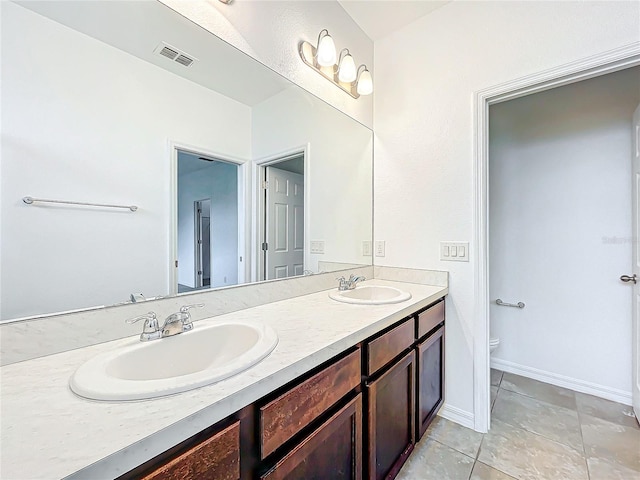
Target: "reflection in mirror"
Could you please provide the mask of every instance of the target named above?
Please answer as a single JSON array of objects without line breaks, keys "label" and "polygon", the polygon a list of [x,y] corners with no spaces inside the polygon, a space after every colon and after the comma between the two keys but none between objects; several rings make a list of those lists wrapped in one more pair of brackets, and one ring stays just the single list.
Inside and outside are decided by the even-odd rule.
[{"label": "reflection in mirror", "polygon": [[[371,264],[371,256],[363,256],[363,244],[372,240],[372,131],[293,84],[160,3],[153,1],[31,2],[0,2],[2,27],[1,261],[1,320],[5,320],[146,299],[202,289]],[[25,197],[139,206],[138,211],[74,205],[23,203]]]}]

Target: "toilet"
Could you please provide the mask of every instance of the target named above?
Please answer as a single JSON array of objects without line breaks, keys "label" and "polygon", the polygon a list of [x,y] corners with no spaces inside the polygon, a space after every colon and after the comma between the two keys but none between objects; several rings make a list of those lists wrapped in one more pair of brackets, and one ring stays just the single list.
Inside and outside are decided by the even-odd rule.
[{"label": "toilet", "polygon": [[500,339],[498,338],[491,338],[489,344],[490,350],[490,354],[491,354],[498,348],[500,341]]}]

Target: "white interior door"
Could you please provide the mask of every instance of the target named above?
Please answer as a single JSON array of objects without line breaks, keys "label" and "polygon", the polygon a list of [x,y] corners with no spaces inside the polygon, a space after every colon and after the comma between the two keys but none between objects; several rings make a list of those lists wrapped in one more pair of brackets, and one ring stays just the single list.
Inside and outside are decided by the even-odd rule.
[{"label": "white interior door", "polygon": [[[633,243],[633,272],[634,278],[640,279],[640,255],[638,241],[640,238],[640,185],[640,104],[634,113],[633,120],[633,146],[632,146],[633,158],[633,229],[635,240]],[[636,419],[640,419],[640,284],[635,281],[633,288],[634,292],[632,330],[632,339],[633,383],[632,388],[633,406]]]},{"label": "white interior door", "polygon": [[265,279],[272,279],[283,278],[303,274],[304,242],[304,176],[269,166],[266,170],[267,189],[266,212],[266,224]]}]

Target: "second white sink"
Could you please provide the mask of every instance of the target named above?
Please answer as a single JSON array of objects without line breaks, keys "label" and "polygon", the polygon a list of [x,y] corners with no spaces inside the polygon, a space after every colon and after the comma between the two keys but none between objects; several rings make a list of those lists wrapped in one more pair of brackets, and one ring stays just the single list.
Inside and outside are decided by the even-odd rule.
[{"label": "second white sink", "polygon": [[352,290],[338,291],[333,291],[329,293],[329,297],[335,300],[346,303],[372,305],[387,304],[398,303],[407,300],[411,298],[411,294],[390,286],[368,285],[361,285]]},{"label": "second white sink", "polygon": [[251,367],[266,357],[276,347],[278,340],[276,332],[264,324],[253,322],[230,322],[202,326],[198,325],[191,331],[163,339],[137,343],[98,355],[79,367],[70,380],[70,387],[76,394],[89,399],[118,401],[146,399],[182,392],[223,380]]}]

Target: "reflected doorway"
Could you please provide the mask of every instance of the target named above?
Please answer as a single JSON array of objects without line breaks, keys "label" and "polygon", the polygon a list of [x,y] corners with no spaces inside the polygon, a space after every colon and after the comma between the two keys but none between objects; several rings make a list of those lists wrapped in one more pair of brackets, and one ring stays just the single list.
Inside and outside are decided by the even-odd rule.
[{"label": "reflected doorway", "polygon": [[238,185],[239,165],[201,154],[177,149],[177,293],[234,285],[239,283],[240,256],[239,251],[239,190]]},{"label": "reflected doorway", "polygon": [[263,189],[263,207],[264,217],[262,237],[262,249],[263,253],[262,278],[266,280],[285,278],[304,274],[304,196],[304,153],[297,153],[280,159],[262,167]]}]

